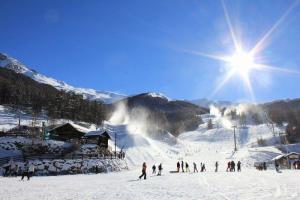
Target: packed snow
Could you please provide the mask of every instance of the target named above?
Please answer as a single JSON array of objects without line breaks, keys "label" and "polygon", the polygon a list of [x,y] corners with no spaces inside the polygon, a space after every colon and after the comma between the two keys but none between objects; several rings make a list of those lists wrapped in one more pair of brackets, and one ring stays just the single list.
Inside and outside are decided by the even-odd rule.
[{"label": "packed snow", "polygon": [[[104,129],[108,131],[112,139],[110,146],[114,145],[115,135],[117,139],[117,148],[126,152],[125,160],[130,169],[104,174],[96,174],[74,175],[42,177],[34,177],[29,181],[19,181],[21,177],[13,178],[0,178],[0,199],[140,199],[250,199],[291,199],[295,200],[300,198],[299,170],[282,170],[282,173],[277,173],[274,169],[272,162],[270,162],[267,171],[257,171],[254,167],[254,162],[269,162],[275,157],[283,154],[279,147],[291,151],[300,151],[300,144],[286,145],[281,145],[269,124],[252,125],[245,127],[238,127],[236,131],[237,147],[238,151],[234,152],[234,136],[232,126],[233,122],[223,117],[215,110],[211,109],[211,113],[200,116],[205,123],[200,125],[195,131],[185,132],[176,138],[170,134],[150,136],[137,126],[144,126],[142,121],[136,123],[129,120],[119,123],[108,121],[104,123]],[[201,162],[206,164],[207,171],[202,173],[169,173],[176,170],[176,163],[179,161],[188,162],[192,172],[194,161],[197,165],[199,170]],[[227,161],[242,161],[242,172],[226,172]],[[148,166],[148,180],[137,180],[141,172],[141,165],[145,161]],[[158,166],[161,162],[163,166],[163,176],[152,175],[150,167],[154,164]],[[261,146],[257,144],[258,137],[266,140],[266,146]],[[219,164],[219,172],[214,172],[214,165],[217,160]],[[212,129],[207,129],[207,124],[211,119],[213,123]],[[275,132],[283,131],[284,127],[274,127]]]},{"label": "packed snow", "polygon": [[168,170],[172,170],[172,166],[163,166],[164,170],[162,176],[151,175],[149,168],[147,180],[137,180],[140,173],[139,169],[114,173],[90,175],[76,175],[43,177],[34,177],[29,181],[20,181],[20,177],[14,178],[0,178],[0,199],[22,199],[26,200],[39,199],[102,199],[111,200],[120,199],[129,200],[158,199],[162,200],[167,199],[185,199],[220,200],[218,199],[234,200],[267,199],[298,200],[300,196],[300,190],[299,179],[300,171],[285,171],[279,175],[275,170],[263,171],[259,171],[246,169],[241,172],[224,172],[224,169],[218,173],[212,172],[212,170],[202,173],[169,173]]}]

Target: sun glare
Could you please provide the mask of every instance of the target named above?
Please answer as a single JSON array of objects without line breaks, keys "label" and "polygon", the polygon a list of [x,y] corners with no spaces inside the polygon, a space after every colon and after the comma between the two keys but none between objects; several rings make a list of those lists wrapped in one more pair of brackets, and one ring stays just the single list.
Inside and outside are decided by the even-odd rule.
[{"label": "sun glare", "polygon": [[227,23],[230,35],[236,52],[232,55],[225,55],[209,54],[204,52],[185,50],[187,52],[197,55],[220,61],[224,63],[229,69],[224,75],[213,91],[210,97],[213,97],[233,76],[237,74],[241,77],[246,89],[247,89],[252,101],[255,102],[255,97],[252,85],[250,76],[249,76],[252,71],[262,71],[267,72],[276,71],[296,74],[300,74],[300,71],[287,69],[280,67],[272,66],[262,63],[262,56],[258,54],[269,44],[267,42],[271,40],[271,37],[274,32],[283,22],[292,10],[300,4],[300,1],[296,1],[292,4],[291,4],[287,10],[275,23],[267,32],[249,51],[243,51],[242,47],[243,45],[241,38],[238,38],[236,34],[236,27],[232,24],[229,13],[225,4],[224,0],[221,0],[222,5],[224,13],[225,19]]},{"label": "sun glare", "polygon": [[229,63],[230,67],[232,67],[234,71],[239,73],[240,75],[244,76],[248,76],[249,72],[254,68],[255,64],[253,56],[251,54],[243,52],[244,51],[237,51],[233,56],[229,58]]}]

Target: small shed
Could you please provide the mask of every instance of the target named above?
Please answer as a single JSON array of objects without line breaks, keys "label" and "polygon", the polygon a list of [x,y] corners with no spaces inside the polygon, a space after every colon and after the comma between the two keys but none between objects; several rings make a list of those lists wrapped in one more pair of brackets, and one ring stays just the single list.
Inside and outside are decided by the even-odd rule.
[{"label": "small shed", "polygon": [[112,139],[107,131],[99,130],[97,131],[91,131],[85,134],[86,142],[87,143],[93,144],[97,144],[100,148],[103,148],[108,149],[108,141]]},{"label": "small shed", "polygon": [[291,153],[280,155],[272,159],[273,161],[277,162],[278,165],[282,168],[291,169],[291,167],[293,164],[295,162],[300,160],[300,153],[292,152]]},{"label": "small shed", "polygon": [[86,128],[76,124],[72,123],[68,122],[70,123],[66,123],[52,129],[48,131],[50,134],[50,138],[62,140],[68,140],[77,139],[81,139],[85,134],[89,132],[89,129]]}]

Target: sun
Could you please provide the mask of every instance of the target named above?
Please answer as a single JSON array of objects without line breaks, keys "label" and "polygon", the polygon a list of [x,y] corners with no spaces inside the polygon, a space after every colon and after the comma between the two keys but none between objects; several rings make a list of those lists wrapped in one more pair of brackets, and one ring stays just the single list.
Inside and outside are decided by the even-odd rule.
[{"label": "sun", "polygon": [[222,64],[225,64],[226,69],[228,69],[218,84],[210,96],[211,99],[234,75],[240,76],[243,83],[250,96],[252,101],[256,103],[254,92],[252,85],[251,78],[257,79],[259,77],[250,77],[251,71],[271,72],[275,71],[296,74],[300,74],[300,71],[296,70],[281,68],[283,67],[272,66],[266,63],[266,59],[262,57],[261,52],[267,47],[270,42],[272,38],[271,37],[273,33],[285,19],[289,14],[293,10],[300,4],[300,1],[296,1],[292,4],[289,7],[283,14],[259,40],[254,44],[252,48],[246,47],[249,48],[249,51],[244,51],[242,47],[243,47],[243,40],[236,35],[236,27],[233,26],[231,19],[224,0],[221,0],[222,5],[225,19],[227,23],[230,36],[232,40],[235,53],[222,55],[218,54],[213,54],[202,52],[197,51],[183,50],[185,52],[193,54],[222,62]]},{"label": "sun", "polygon": [[247,53],[243,51],[238,51],[232,55],[228,60],[229,66],[237,73],[243,77],[248,76],[251,71],[251,70],[255,68],[255,60],[253,56],[249,53]]}]

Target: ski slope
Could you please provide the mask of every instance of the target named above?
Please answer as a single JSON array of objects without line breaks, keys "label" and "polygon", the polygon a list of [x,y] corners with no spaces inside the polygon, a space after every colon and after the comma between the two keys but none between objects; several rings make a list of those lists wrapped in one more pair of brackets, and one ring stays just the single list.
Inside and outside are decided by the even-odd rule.
[{"label": "ski slope", "polygon": [[41,177],[34,177],[29,181],[20,181],[20,177],[14,178],[6,178],[0,177],[0,199],[6,200],[15,199],[33,200],[38,199],[100,199],[113,200],[117,199],[128,200],[145,200],[149,199],[172,200],[186,199],[191,200],[195,199],[208,200],[255,200],[275,199],[278,200],[298,200],[300,196],[300,186],[298,182],[300,171],[293,170],[284,172],[280,174],[272,170],[260,172],[255,170],[245,170],[239,173],[221,171],[217,173],[210,171],[202,173],[175,173],[171,174],[166,171],[171,169],[166,166],[162,176],[151,175],[148,169],[148,180],[138,180],[137,178],[140,173],[139,169],[114,173],[91,175],[77,175],[63,176]]},{"label": "ski slope", "polygon": [[[114,173],[43,177],[34,177],[29,181],[19,181],[21,177],[13,178],[0,177],[0,199],[104,199],[128,199],[132,200],[155,199],[225,199],[229,200],[240,199],[246,200],[255,199],[285,199],[296,200],[300,199],[299,170],[285,170],[281,173],[276,173],[272,166],[266,171],[258,171],[254,169],[253,164],[258,161],[268,161],[282,153],[277,147],[278,138],[274,137],[271,129],[267,124],[255,125],[249,125],[245,128],[237,128],[236,134],[238,152],[234,152],[234,140],[232,122],[214,115],[207,114],[202,116],[204,123],[194,131],[182,133],[177,139],[170,134],[165,134],[154,137],[150,137],[142,131],[143,124],[129,122],[117,124],[110,122],[104,122],[104,129],[108,130],[111,137],[110,146],[113,147],[115,136],[117,137],[117,150],[121,149],[126,152],[126,160],[129,170]],[[168,173],[175,170],[178,161],[188,162],[192,171],[192,162],[197,163],[199,171],[201,161],[206,164],[207,171],[202,173]],[[226,172],[227,161],[242,161],[242,172]],[[141,172],[141,165],[145,161],[148,166],[148,180],[137,180]],[[152,175],[150,171],[152,165],[163,164],[163,176]],[[261,147],[257,146],[257,138],[265,138],[267,146]],[[300,144],[283,146],[296,152],[300,150]],[[219,164],[219,172],[214,173],[214,164],[217,160]],[[214,128],[207,130],[207,123],[211,118]],[[282,131],[280,127],[275,127],[275,132]],[[7,120],[12,119],[8,116]]]}]

